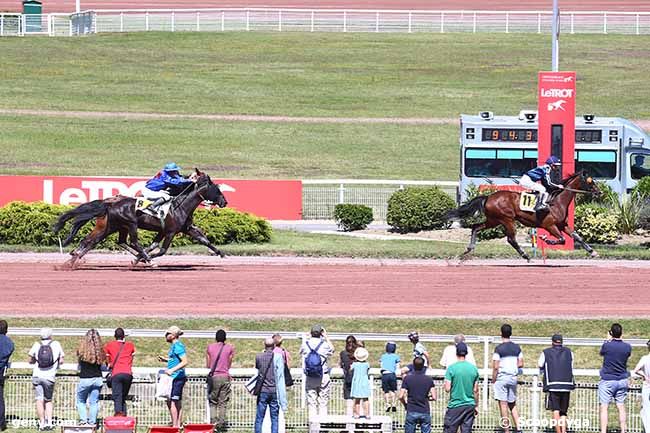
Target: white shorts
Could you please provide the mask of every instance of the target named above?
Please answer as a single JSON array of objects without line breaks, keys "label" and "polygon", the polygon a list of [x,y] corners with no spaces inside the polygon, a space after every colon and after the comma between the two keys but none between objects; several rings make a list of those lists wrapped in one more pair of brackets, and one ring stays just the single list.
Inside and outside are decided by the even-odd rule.
[{"label": "white shorts", "polygon": [[143,188],[142,191],[143,196],[147,199],[152,201],[159,198],[163,197],[167,199],[171,197],[169,193],[166,191],[162,190],[158,191],[154,191],[147,188]]},{"label": "white shorts", "polygon": [[520,185],[525,188],[531,190],[536,191],[541,193],[545,193],[546,191],[545,187],[542,185],[538,183],[533,181],[528,175],[523,175],[521,179],[520,180]]}]

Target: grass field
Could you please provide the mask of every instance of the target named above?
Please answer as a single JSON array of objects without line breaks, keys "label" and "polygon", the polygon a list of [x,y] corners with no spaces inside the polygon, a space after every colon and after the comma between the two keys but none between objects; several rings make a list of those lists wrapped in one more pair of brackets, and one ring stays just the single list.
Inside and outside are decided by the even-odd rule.
[{"label": "grass field", "polygon": [[[284,318],[280,319],[186,318],[167,319],[105,318],[82,319],[44,318],[7,318],[10,327],[21,327],[112,328],[119,326],[129,329],[166,329],[173,323],[186,330],[215,330],[221,328],[226,330],[286,332],[284,344],[294,356],[298,353],[299,345],[297,341],[286,337],[286,335],[297,332],[308,332],[312,324],[321,323],[329,332],[352,333],[391,333],[406,334],[412,330],[417,330],[422,334],[435,334],[452,335],[461,332],[467,335],[498,335],[500,326],[504,321],[500,319],[485,320],[448,318],[434,319],[414,318],[410,319],[394,318],[361,319],[347,318]],[[560,332],[566,337],[577,337],[604,338],[611,324],[610,320],[594,319],[585,320],[507,320],[513,327],[514,335],[527,336],[550,337],[553,333]],[[166,352],[168,346],[162,334],[160,338],[133,338],[138,354],[135,366],[158,366],[157,356]],[[250,367],[254,365],[254,354],[263,349],[261,341],[240,339],[230,341],[236,346],[237,354],[233,367]],[[602,365],[597,347],[575,347],[575,368],[598,368]],[[204,367],[205,346],[213,341],[186,337],[184,341],[188,348],[188,355],[191,367]],[[647,338],[650,327],[650,320],[642,319],[621,320],[627,338]],[[24,361],[28,350],[36,337],[12,337],[17,345],[13,361]],[[62,337],[61,341],[69,362],[76,362],[75,351],[81,337]],[[523,346],[527,367],[533,368],[543,346]],[[370,361],[375,367],[383,351],[385,342],[367,342],[367,347],[371,355]],[[436,367],[445,344],[428,342],[426,346]],[[409,359],[412,349],[410,343],[402,342],[398,345],[398,352],[403,359]],[[634,348],[628,367],[633,368],[639,358],[648,352],[642,348]],[[482,348],[478,344],[473,350],[480,366],[483,361]],[[335,341],[337,352],[343,350],[344,342]]]},{"label": "grass field", "polygon": [[[549,69],[550,45],[548,35],[426,34],[184,33],[140,33],[76,38],[0,38],[2,57],[0,108],[166,112],[171,113],[223,113],[304,116],[431,117],[456,118],[459,114],[490,110],[500,114],[516,114],[521,108],[534,108],[537,71]],[[457,125],[423,126],[312,124],[256,124],[241,122],[59,119],[0,115],[0,173],[145,175],[158,168],[162,160],[175,159],[183,165],[205,164],[215,175],[233,178],[338,178],[343,177],[366,178],[453,179],[457,176]],[[561,68],[578,72],[578,111],[635,119],[650,118],[650,93],[646,72],[650,67],[650,37],[640,36],[567,35],[562,37]]]}]

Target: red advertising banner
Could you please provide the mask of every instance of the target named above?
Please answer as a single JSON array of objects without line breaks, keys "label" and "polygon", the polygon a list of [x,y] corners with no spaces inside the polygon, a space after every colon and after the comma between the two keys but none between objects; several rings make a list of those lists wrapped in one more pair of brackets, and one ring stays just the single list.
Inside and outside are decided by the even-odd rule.
[{"label": "red advertising banner", "polygon": [[[147,178],[131,177],[75,177],[53,176],[0,176],[3,187],[0,191],[0,207],[12,201],[20,200],[29,202],[42,201],[53,204],[64,204],[75,205],[98,199],[108,198],[119,194],[129,196],[138,195],[145,184]],[[269,219],[298,220],[302,218],[302,181],[296,180],[212,180],[218,183],[228,202],[229,207]]]},{"label": "red advertising banner", "polygon": [[[554,155],[560,158],[562,165],[562,179],[575,172],[574,154],[575,140],[576,85],[576,72],[539,72],[538,77],[538,158],[539,164],[543,164],[549,156]],[[565,235],[566,242],[564,249],[573,249],[573,239]],[[569,210],[569,226],[573,227],[574,206],[572,204]]]}]

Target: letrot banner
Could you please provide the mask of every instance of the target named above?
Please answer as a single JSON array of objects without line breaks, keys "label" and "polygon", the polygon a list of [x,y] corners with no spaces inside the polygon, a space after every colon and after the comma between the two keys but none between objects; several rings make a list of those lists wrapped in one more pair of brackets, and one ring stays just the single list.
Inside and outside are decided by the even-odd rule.
[{"label": "letrot banner", "polygon": [[[134,196],[139,195],[147,179],[139,177],[82,177],[60,176],[0,176],[3,187],[0,191],[0,206],[19,200],[30,202],[41,201],[52,204],[76,205],[99,199],[103,199],[117,195]],[[302,218],[302,183],[298,180],[236,180],[212,179],[219,184],[228,202],[228,207],[269,219],[298,220]]]}]

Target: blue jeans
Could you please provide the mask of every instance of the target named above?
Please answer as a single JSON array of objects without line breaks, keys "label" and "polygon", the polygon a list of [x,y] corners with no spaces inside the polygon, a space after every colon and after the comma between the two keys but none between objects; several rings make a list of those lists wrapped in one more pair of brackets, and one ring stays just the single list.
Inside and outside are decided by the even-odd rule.
[{"label": "blue jeans", "polygon": [[268,406],[270,408],[271,428],[271,433],[278,433],[278,426],[279,406],[276,392],[269,393],[267,392],[261,392],[258,397],[257,410],[255,422],[255,433],[262,433],[262,426],[266,411]]},{"label": "blue jeans", "polygon": [[[84,378],[80,379],[77,389],[77,409],[80,417],[80,421],[95,425],[97,420],[97,416],[99,407],[99,397],[103,382],[102,377],[98,377],[94,378]],[[89,404],[89,411],[87,414],[86,404],[87,400]]]},{"label": "blue jeans", "polygon": [[421,433],[431,433],[431,416],[429,413],[407,412],[404,425],[405,433],[415,433],[417,425],[420,423]]}]

